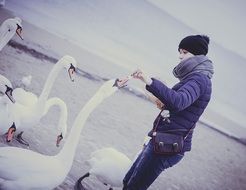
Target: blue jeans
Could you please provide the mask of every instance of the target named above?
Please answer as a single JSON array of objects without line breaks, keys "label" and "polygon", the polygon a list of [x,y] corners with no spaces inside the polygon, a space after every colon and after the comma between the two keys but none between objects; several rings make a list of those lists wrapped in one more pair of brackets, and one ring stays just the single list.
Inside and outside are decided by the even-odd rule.
[{"label": "blue jeans", "polygon": [[139,155],[128,172],[123,180],[123,184],[124,184],[123,190],[146,190],[154,181],[160,174],[161,172],[170,167],[171,167],[176,164],[182,159],[184,155],[183,154],[179,154],[171,156],[161,155],[154,153],[153,148],[152,140],[150,140],[150,141]]}]

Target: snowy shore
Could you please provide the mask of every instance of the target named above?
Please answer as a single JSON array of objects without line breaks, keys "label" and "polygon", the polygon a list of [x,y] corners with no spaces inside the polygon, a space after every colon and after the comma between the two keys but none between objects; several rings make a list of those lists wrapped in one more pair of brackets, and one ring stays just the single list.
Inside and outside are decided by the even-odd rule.
[{"label": "snowy shore", "polygon": [[[111,64],[105,60],[70,43],[66,39],[62,39],[36,27],[24,21],[24,41],[19,40],[17,36],[14,37],[12,42],[4,48],[0,54],[0,73],[10,79],[16,88],[20,83],[22,76],[33,75],[32,83],[27,89],[38,94],[40,93],[46,78],[55,61],[65,54],[73,55],[79,63],[79,66],[82,71],[82,75],[77,75],[75,83],[71,83],[66,75],[65,71],[59,75],[52,91],[50,97],[56,96],[62,98],[67,104],[69,116],[68,117],[69,130],[77,114],[82,107],[95,92],[105,79],[111,78],[116,76],[120,77],[128,75],[127,71],[123,70],[119,67]],[[169,189],[171,190],[180,189],[188,190],[193,189],[199,189],[203,190],[210,189],[246,189],[246,183],[245,177],[246,173],[246,161],[245,157],[246,153],[246,146],[199,123],[196,128],[194,135],[192,151],[188,153],[180,164],[162,173],[160,177],[155,181],[149,190],[158,190]],[[141,146],[143,139],[147,132],[151,127],[158,110],[153,104],[126,91],[121,90],[101,104],[92,114],[88,120],[84,129],[81,134],[80,142],[75,157],[72,169],[63,184],[55,189],[71,189],[78,177],[87,172],[88,168],[86,161],[92,151],[105,146],[111,146],[121,151],[132,159]],[[30,141],[30,149],[48,155],[54,155],[62,148],[55,148],[56,125],[59,114],[55,108],[43,119],[37,127],[24,133],[24,137]],[[86,181],[87,185],[91,189],[98,189],[103,190],[106,188],[93,178]],[[6,18],[12,17],[12,13],[4,9],[0,9],[0,17],[1,21]],[[25,148],[16,142],[7,145],[1,138],[0,146],[17,146]]]}]

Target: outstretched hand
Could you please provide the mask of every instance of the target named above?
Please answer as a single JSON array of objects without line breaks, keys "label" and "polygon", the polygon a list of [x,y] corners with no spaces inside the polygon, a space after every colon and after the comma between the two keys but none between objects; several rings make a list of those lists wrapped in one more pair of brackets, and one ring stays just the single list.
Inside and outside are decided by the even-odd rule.
[{"label": "outstretched hand", "polygon": [[145,84],[150,85],[152,83],[152,79],[141,70],[139,69],[138,68],[135,72],[134,71],[132,75],[133,77],[134,78],[139,79],[145,83]]}]

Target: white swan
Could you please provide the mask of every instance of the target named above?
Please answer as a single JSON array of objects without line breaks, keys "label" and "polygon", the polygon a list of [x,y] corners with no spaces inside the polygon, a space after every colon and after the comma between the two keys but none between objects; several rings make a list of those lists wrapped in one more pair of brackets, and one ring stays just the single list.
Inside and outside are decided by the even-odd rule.
[{"label": "white swan", "polygon": [[110,190],[112,190],[114,186],[115,187],[123,187],[123,179],[129,169],[130,169],[132,162],[126,155],[113,148],[109,147],[105,148],[103,148],[95,151],[90,155],[91,159],[88,162],[91,168],[88,173],[87,173],[83,176],[79,178],[75,185],[75,190],[85,190],[81,182],[85,177],[89,177],[90,175],[94,175],[100,181],[104,184],[108,186]]},{"label": "white swan", "polygon": [[12,138],[13,133],[15,130],[16,129],[14,121],[14,115],[10,113],[9,106],[14,103],[15,103],[15,101],[12,95],[12,93],[13,91],[11,82],[5,77],[2,75],[0,75],[0,94],[2,94],[0,97],[0,132],[1,134],[5,134],[7,131],[7,138],[6,136],[7,142],[9,138]]},{"label": "white swan", "polygon": [[92,111],[106,98],[113,94],[121,85],[120,83],[114,80],[110,80],[100,87],[96,94],[89,100],[79,113],[76,118],[72,127],[69,135],[62,149],[57,155],[53,156],[48,156],[37,153],[30,150],[13,147],[0,147],[0,189],[11,190],[29,190],[27,189],[46,190],[52,189],[54,188],[63,182],[71,168],[80,136],[80,133],[83,128],[86,121]]},{"label": "white swan", "polygon": [[[96,176],[96,178],[104,184],[104,185],[109,186],[109,190],[113,190],[114,187],[123,187],[123,180],[127,172],[130,168],[133,162],[137,157],[142,150],[139,151],[135,156],[133,160],[133,161],[124,154],[115,149],[111,147],[105,147],[107,148],[102,148],[91,153],[90,157],[92,157],[86,162],[88,162],[91,168],[87,173],[78,179],[74,187],[75,190],[85,190],[85,189],[82,184],[83,179],[92,175]],[[144,142],[144,147],[149,141],[149,137],[145,137]]]},{"label": "white swan", "polygon": [[[59,106],[61,112],[58,127],[61,131],[57,138],[57,147],[61,139],[66,135],[67,123],[67,109],[66,105],[62,100],[58,98],[54,98],[47,100],[53,85],[57,76],[64,66],[68,71],[69,75],[72,81],[73,81],[72,75],[74,72],[77,64],[74,58],[70,56],[66,55],[61,58],[53,67],[51,71],[48,76],[43,89],[39,97],[34,94],[30,92],[27,92],[21,88],[17,88],[13,90],[13,95],[16,100],[15,104],[11,106],[10,111],[17,117],[15,118],[16,124],[16,128],[24,130],[30,128],[34,127],[40,120],[48,111],[52,106]],[[22,138],[23,130],[18,136],[17,134],[17,139],[20,143],[28,145],[28,143]]]},{"label": "white swan", "polygon": [[23,21],[18,17],[14,17],[16,18],[11,18],[7,19],[1,24],[0,29],[0,52],[3,48],[9,41],[14,35],[16,33],[23,41],[22,35],[21,37],[22,27],[21,22]]}]

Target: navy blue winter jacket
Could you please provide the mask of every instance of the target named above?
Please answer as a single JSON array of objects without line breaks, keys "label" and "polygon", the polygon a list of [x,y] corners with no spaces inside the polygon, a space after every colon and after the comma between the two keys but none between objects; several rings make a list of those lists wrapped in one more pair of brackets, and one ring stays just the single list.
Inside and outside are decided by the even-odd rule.
[{"label": "navy blue winter jacket", "polygon": [[[204,111],[210,100],[211,96],[212,88],[212,84],[210,79],[205,74],[199,73],[195,73],[190,75],[185,79],[178,83],[171,89],[169,88],[159,80],[152,78],[152,82],[150,85],[146,85],[146,89],[159,99],[165,104],[165,109],[169,110],[170,114],[169,121],[165,120],[161,120],[157,128],[157,131],[172,131],[172,133],[181,134],[185,136],[186,132],[197,122]],[[185,139],[183,151],[191,151],[191,144],[193,129],[189,134],[187,138]],[[152,131],[150,131],[149,136],[152,136]],[[182,129],[179,131],[177,130]]]}]

